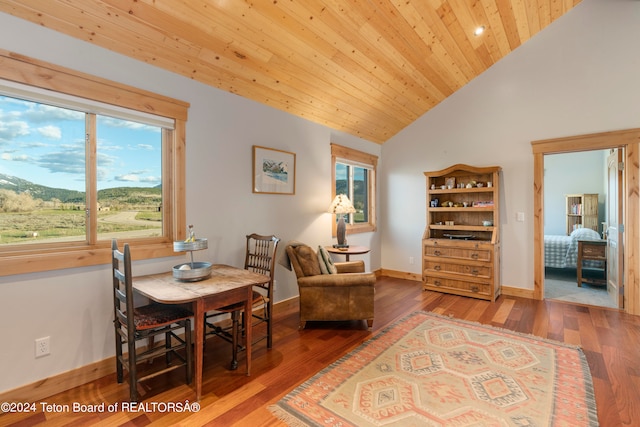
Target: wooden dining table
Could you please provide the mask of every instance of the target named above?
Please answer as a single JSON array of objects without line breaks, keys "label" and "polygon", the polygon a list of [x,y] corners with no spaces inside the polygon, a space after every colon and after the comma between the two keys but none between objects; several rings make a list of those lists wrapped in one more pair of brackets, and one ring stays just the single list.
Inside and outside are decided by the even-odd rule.
[{"label": "wooden dining table", "polygon": [[[202,391],[203,356],[204,340],[204,317],[206,312],[218,308],[232,304],[244,303],[246,313],[251,313],[252,307],[252,296],[253,286],[268,282],[270,277],[243,269],[226,265],[217,264],[212,266],[211,275],[207,278],[197,281],[182,281],[175,278],[171,272],[135,277],[133,279],[133,288],[139,293],[154,301],[165,304],[171,304],[190,305],[194,316],[195,344],[195,382],[196,400],[200,400]],[[252,327],[247,327],[245,334],[246,375],[250,376],[251,364],[251,357]]]}]

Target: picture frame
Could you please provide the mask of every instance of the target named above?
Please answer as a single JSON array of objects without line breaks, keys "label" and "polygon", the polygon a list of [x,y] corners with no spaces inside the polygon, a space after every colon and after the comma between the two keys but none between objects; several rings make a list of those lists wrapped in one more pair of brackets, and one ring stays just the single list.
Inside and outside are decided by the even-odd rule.
[{"label": "picture frame", "polygon": [[291,152],[253,145],[253,193],[295,195],[296,154]]}]

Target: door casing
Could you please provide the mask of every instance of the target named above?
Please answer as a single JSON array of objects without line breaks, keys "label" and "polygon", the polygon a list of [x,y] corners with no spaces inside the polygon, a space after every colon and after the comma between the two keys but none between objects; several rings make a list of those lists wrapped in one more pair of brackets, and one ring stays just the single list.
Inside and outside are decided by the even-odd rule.
[{"label": "door casing", "polygon": [[534,159],[534,264],[534,298],[542,301],[544,294],[544,155],[615,148],[623,148],[625,155],[624,184],[625,194],[623,213],[625,231],[622,238],[624,257],[624,310],[631,314],[640,315],[640,161],[640,128],[625,130],[565,137],[531,142]]}]

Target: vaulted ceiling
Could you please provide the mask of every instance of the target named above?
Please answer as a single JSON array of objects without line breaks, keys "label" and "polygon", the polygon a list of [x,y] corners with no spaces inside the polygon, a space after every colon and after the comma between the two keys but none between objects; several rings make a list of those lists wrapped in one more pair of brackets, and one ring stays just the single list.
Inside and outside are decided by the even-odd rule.
[{"label": "vaulted ceiling", "polygon": [[[576,5],[582,0],[193,0],[0,0],[1,11],[238,95],[374,142],[383,143]],[[486,31],[477,37],[473,30],[482,26]]]}]

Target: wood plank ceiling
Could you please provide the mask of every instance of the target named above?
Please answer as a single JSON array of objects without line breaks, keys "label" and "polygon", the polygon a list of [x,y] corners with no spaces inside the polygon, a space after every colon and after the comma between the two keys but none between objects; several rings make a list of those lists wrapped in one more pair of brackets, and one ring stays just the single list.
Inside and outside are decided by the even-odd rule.
[{"label": "wood plank ceiling", "polygon": [[[576,5],[580,0],[171,0],[0,0],[1,11],[139,60],[333,128],[379,143],[383,143]],[[485,26],[483,35],[474,36],[474,28]]]}]

